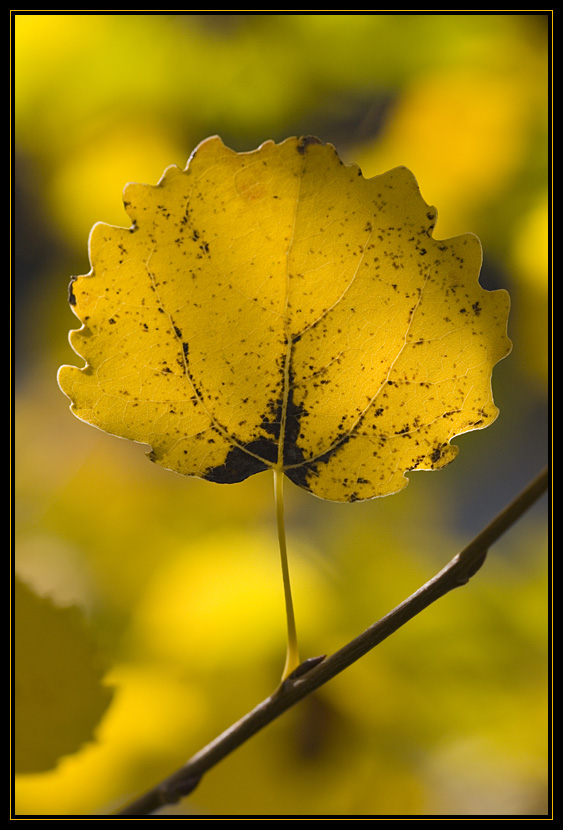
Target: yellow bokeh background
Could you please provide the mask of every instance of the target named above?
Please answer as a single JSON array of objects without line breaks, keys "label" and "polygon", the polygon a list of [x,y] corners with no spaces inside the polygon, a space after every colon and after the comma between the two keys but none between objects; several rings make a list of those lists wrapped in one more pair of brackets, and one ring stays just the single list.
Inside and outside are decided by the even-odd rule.
[{"label": "yellow bokeh background", "polygon": [[[35,14],[13,14],[15,453],[16,571],[36,592],[80,607],[109,669],[106,681],[115,692],[94,740],[44,773],[17,776],[14,810],[17,817],[106,815],[156,783],[273,691],[284,663],[285,623],[270,475],[261,474],[238,485],[220,486],[167,473],[145,460],[142,447],[107,436],[74,419],[55,381],[58,365],[75,362],[66,333],[78,324],[66,303],[69,276],[88,271],[87,237],[96,220],[127,225],[120,194],[128,181],[156,182],[170,163],[183,166],[199,141],[216,133],[236,151],[252,150],[265,140],[312,133],[335,145],[345,163],[357,162],[367,177],[404,163],[417,177],[424,199],[438,208],[437,239],[473,231],[484,247],[483,286],[510,290],[512,354],[495,368],[493,386],[501,416],[489,429],[459,438],[459,458],[441,472],[412,474],[410,486],[398,496],[348,506],[322,502],[287,483],[286,521],[302,657],[333,652],[431,577],[545,465],[547,453],[549,202],[549,15],[545,14]],[[383,816],[547,815],[548,807],[547,520],[543,500],[496,545],[474,581],[441,601],[212,770],[188,799],[166,812],[181,816]]]}]

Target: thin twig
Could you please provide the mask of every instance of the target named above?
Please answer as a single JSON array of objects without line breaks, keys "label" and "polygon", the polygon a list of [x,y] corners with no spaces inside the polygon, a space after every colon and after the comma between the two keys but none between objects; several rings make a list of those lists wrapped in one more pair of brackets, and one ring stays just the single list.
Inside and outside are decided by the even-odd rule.
[{"label": "thin twig", "polygon": [[407,599],[353,640],[329,657],[311,658],[300,665],[280,686],[275,692],[192,757],[185,765],[141,797],[117,812],[115,816],[132,816],[149,815],[164,806],[175,803],[195,789],[202,776],[224,758],[283,713],[355,662],[431,604],[451,590],[467,583],[483,564],[490,546],[499,539],[548,488],[548,471],[544,470],[482,531],[435,576]]}]

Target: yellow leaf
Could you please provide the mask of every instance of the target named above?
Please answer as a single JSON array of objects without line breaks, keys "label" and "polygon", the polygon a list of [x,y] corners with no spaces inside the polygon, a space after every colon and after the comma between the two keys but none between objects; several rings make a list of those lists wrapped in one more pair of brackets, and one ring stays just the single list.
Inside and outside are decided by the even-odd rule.
[{"label": "yellow leaf", "polygon": [[90,236],[91,272],[72,281],[69,300],[83,327],[71,333],[72,348],[87,361],[85,368],[61,367],[58,380],[78,417],[108,432],[150,445],[150,458],[172,471],[230,484],[271,467],[316,496],[338,501],[352,501],[395,493],[406,485],[405,471],[439,469],[456,457],[453,436],[489,425],[498,415],[491,393],[491,368],[511,350],[506,333],[509,301],[506,291],[487,292],[478,283],[482,254],[478,237],[468,234],[441,241],[432,238],[437,212],[423,201],[413,174],[401,167],[367,180],[356,165],[344,166],[333,147],[312,137],[265,143],[254,152],[236,154],[215,137],[198,145],[185,170],[169,166],[158,185],[130,184],[123,193],[131,228],[96,224]]},{"label": "yellow leaf", "polygon": [[84,743],[93,740],[93,732],[111,700],[112,691],[102,684],[103,668],[81,613],[77,607],[59,607],[46,597],[39,596],[23,582],[16,580],[15,587],[15,772],[20,773],[34,773],[46,771],[55,767],[61,756],[78,751]]}]

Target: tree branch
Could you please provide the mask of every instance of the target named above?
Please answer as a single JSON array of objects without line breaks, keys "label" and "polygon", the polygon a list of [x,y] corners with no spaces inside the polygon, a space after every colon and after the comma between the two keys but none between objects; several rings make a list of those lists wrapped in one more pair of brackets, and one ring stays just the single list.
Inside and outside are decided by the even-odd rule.
[{"label": "tree branch", "polygon": [[435,576],[408,598],[357,637],[329,657],[310,658],[300,665],[280,686],[276,691],[191,758],[185,765],[145,794],[115,814],[117,816],[132,816],[149,815],[163,806],[175,803],[194,789],[204,774],[263,728],[301,700],[323,685],[367,653],[427,607],[453,589],[467,583],[484,563],[488,550],[548,488],[548,471],[544,470],[482,531]]}]

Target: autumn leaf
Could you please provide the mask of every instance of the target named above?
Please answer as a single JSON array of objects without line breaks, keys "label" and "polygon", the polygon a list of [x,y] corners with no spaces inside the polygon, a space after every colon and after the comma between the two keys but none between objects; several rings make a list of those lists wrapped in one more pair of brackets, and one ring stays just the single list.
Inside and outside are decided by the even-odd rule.
[{"label": "autumn leaf", "polygon": [[124,193],[125,208],[133,224],[127,229],[97,223],[90,236],[91,272],[71,281],[70,302],[83,327],[71,333],[71,346],[86,362],[85,368],[61,367],[58,380],[78,417],[108,432],[151,446],[150,459],[171,470],[221,483],[233,483],[270,468],[317,496],[337,501],[354,501],[397,492],[407,484],[406,471],[440,469],[457,455],[454,436],[490,425],[498,415],[491,393],[491,368],[511,350],[506,333],[509,301],[506,291],[485,291],[478,282],[482,257],[479,239],[470,233],[442,241],[432,238],[437,212],[423,201],[413,174],[401,167],[367,180],[356,165],[344,166],[332,146],[313,138],[290,138],[279,144],[268,141],[251,153],[235,153],[214,136],[198,146],[185,169],[168,167],[158,185],[129,184]]},{"label": "autumn leaf", "polygon": [[14,595],[15,603],[15,756],[14,761],[16,773],[38,773],[54,768],[62,756],[76,752],[86,743],[93,740],[95,728],[111,702],[113,691],[103,684],[104,667],[80,609],[74,606],[58,606],[49,598],[36,593],[25,583],[16,578]]}]

